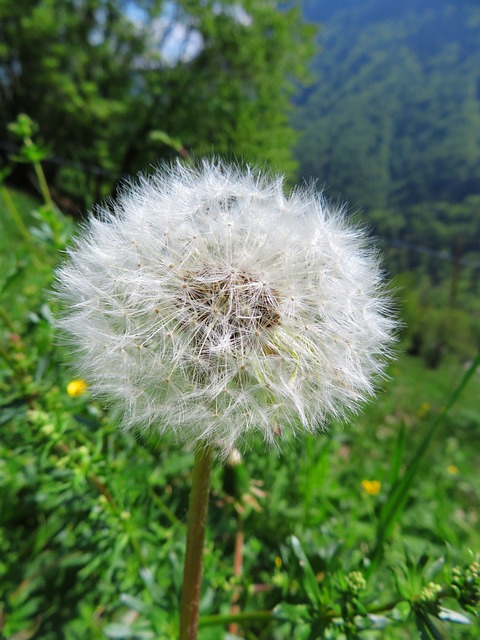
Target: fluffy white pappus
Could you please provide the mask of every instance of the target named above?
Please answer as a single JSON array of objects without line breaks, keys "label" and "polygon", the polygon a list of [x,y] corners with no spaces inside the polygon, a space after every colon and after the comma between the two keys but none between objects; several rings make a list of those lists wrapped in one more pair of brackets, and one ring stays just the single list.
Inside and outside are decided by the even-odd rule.
[{"label": "fluffy white pappus", "polygon": [[87,380],[93,393],[111,403],[127,429],[137,428],[194,446],[219,443],[226,456],[233,446],[242,447],[251,435],[260,434],[264,441],[277,446],[285,436],[322,431],[331,419],[344,417],[374,393],[374,385],[388,358],[395,322],[375,252],[369,249],[364,233],[348,225],[342,211],[334,209],[312,189],[296,190],[286,197],[282,178],[206,160],[199,168],[173,165],[126,187],[120,198],[109,208],[98,209],[76,241],[65,264],[57,271],[57,292],[66,311],[58,323],[74,351],[78,374]]}]

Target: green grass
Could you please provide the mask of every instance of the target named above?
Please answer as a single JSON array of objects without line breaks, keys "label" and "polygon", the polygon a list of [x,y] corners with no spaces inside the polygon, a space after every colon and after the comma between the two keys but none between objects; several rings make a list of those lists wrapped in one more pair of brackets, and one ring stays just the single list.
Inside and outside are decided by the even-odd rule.
[{"label": "green grass", "polygon": [[[123,433],[88,395],[73,399],[65,392],[70,376],[55,345],[46,288],[60,253],[44,233],[38,246],[44,269],[33,266],[30,249],[0,203],[1,270],[6,282],[0,301],[3,305],[1,346],[0,539],[0,628],[9,640],[38,637],[44,640],[96,638],[175,638],[183,556],[192,455],[162,443],[155,447]],[[437,370],[427,369],[421,360],[400,353],[381,392],[351,424],[336,424],[327,435],[290,442],[279,457],[258,443],[245,453],[243,465],[235,470],[216,465],[213,475],[205,560],[201,637],[206,640],[226,638],[226,624],[209,626],[218,614],[229,615],[232,597],[236,592],[242,615],[260,612],[239,627],[239,636],[258,640],[322,637],[302,616],[311,603],[339,603],[346,574],[357,569],[368,575],[368,558],[374,548],[380,515],[396,479],[401,478],[422,440],[469,366],[449,357]],[[432,580],[448,584],[452,565],[469,563],[468,550],[480,550],[480,489],[478,485],[480,414],[480,377],[478,370],[446,418],[440,423],[384,547],[383,560],[369,578],[361,599],[364,606],[379,608],[403,590],[409,600]],[[411,615],[404,623],[380,631],[363,631],[359,638],[397,640],[417,637]],[[466,626],[436,622],[448,639],[480,637],[479,623]],[[240,521],[244,532],[242,578],[233,578],[233,551]],[[28,226],[43,224],[28,212],[39,204],[17,193],[13,196]],[[379,495],[369,495],[362,486],[363,479],[381,482]],[[407,617],[404,603],[395,615]],[[282,601],[275,619],[270,611]],[[445,568],[433,565],[445,557]],[[420,572],[425,553],[429,560]],[[460,610],[452,599],[450,608]]]}]

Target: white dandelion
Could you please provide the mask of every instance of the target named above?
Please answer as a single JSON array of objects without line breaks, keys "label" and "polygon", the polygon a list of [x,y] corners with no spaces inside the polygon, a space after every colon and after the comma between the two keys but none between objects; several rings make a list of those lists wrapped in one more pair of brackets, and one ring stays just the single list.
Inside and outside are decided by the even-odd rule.
[{"label": "white dandelion", "polygon": [[198,169],[175,164],[129,186],[111,207],[97,209],[69,252],[69,258],[57,273],[57,291],[66,311],[59,323],[75,352],[78,375],[87,381],[92,394],[109,401],[127,429],[140,429],[159,435],[170,435],[176,442],[198,446],[220,443],[225,456],[233,446],[241,447],[255,434],[274,446],[290,435],[323,430],[330,420],[344,417],[372,395],[389,353],[395,323],[375,252],[369,249],[364,233],[348,225],[342,210],[333,207],[312,189],[296,190],[285,196],[283,179],[206,160]]}]

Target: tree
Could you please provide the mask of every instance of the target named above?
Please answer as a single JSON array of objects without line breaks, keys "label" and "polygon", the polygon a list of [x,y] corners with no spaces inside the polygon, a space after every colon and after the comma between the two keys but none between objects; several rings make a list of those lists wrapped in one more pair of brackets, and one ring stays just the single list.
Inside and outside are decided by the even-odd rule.
[{"label": "tree", "polygon": [[[313,50],[313,28],[303,24],[298,8],[282,8],[273,0],[247,0],[241,5],[231,0],[221,3],[211,0],[181,0],[176,3],[148,0],[3,0],[0,5],[0,95],[2,104],[0,123],[4,140],[7,125],[20,112],[26,112],[39,123],[42,134],[55,155],[100,169],[104,190],[109,192],[119,175],[132,173],[172,154],[172,150],[160,141],[167,139],[152,132],[166,133],[196,154],[213,153],[236,156],[251,162],[267,163],[287,172],[293,171],[296,166],[291,154],[294,135],[290,122],[290,98],[297,83],[307,79],[307,62]],[[65,186],[70,175],[85,179],[86,172],[64,165],[49,165],[50,178]],[[99,175],[88,178],[90,189]]]}]

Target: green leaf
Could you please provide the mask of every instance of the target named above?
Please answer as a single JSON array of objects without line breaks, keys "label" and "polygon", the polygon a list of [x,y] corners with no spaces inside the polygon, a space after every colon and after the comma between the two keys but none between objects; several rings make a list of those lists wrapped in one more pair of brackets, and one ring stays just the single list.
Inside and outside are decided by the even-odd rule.
[{"label": "green leaf", "polygon": [[316,608],[322,605],[320,589],[315,574],[298,538],[291,536],[291,545],[301,570],[302,576],[301,582],[305,592],[311,602]]},{"label": "green leaf", "polygon": [[[41,625],[43,617],[40,613],[35,618],[33,622],[27,627],[22,628],[21,630],[9,636],[9,640],[29,640],[35,636]],[[4,638],[1,635],[0,638]]]},{"label": "green leaf", "polygon": [[402,421],[398,435],[395,444],[393,451],[392,459],[390,467],[390,484],[393,485],[398,479],[398,478],[404,455],[406,439],[406,432],[405,423],[406,422]]},{"label": "green leaf", "polygon": [[0,168],[0,183],[2,183],[10,174],[12,170],[8,165],[5,165]]},{"label": "green leaf", "polygon": [[0,293],[2,293],[22,274],[28,264],[25,261],[13,263],[11,266],[10,265],[4,274],[3,280],[0,284]]},{"label": "green leaf", "polygon": [[429,566],[425,573],[426,575],[429,579],[433,579],[441,570],[445,565],[445,558],[446,557],[442,556],[439,558]]},{"label": "green leaf", "polygon": [[438,618],[443,621],[447,621],[459,624],[469,625],[472,624],[470,619],[463,615],[458,612],[442,607],[440,607],[440,611],[437,615]]},{"label": "green leaf", "polygon": [[426,616],[425,621],[426,624],[433,640],[445,640],[444,636],[443,635],[428,616]]},{"label": "green leaf", "polygon": [[437,628],[431,620],[428,615],[417,611],[415,614],[415,619],[417,626],[417,628],[420,634],[421,640],[445,640],[444,636]]},{"label": "green leaf", "polygon": [[104,630],[105,635],[109,638],[121,640],[133,639],[138,640],[151,639],[155,638],[155,633],[148,631],[141,632],[132,628],[129,624],[117,623],[113,623],[105,627]]},{"label": "green leaf", "polygon": [[31,143],[23,146],[19,154],[12,156],[12,159],[20,163],[29,163],[34,164],[43,160],[51,154],[48,148],[36,143]]},{"label": "green leaf", "polygon": [[165,594],[163,589],[156,583],[154,576],[151,570],[145,567],[140,570],[140,575],[150,594],[154,602],[161,603],[164,598]]},{"label": "green leaf", "polygon": [[154,142],[160,142],[170,147],[179,152],[183,149],[183,145],[179,140],[174,138],[170,136],[164,131],[159,130],[155,130],[150,132],[150,139]]},{"label": "green leaf", "polygon": [[133,610],[139,613],[144,613],[148,611],[149,605],[138,598],[137,598],[125,593],[120,595],[120,600],[124,605]]},{"label": "green leaf", "polygon": [[383,630],[388,626],[392,624],[392,620],[387,617],[383,615],[372,614],[368,614],[367,618],[370,623],[369,628],[375,630]]},{"label": "green leaf", "polygon": [[22,113],[18,115],[16,120],[8,125],[8,129],[15,135],[22,139],[31,138],[35,134],[38,129],[38,125],[26,114]]},{"label": "green leaf", "polygon": [[308,605],[281,603],[274,608],[273,613],[274,618],[295,623],[311,621],[312,619]]}]

